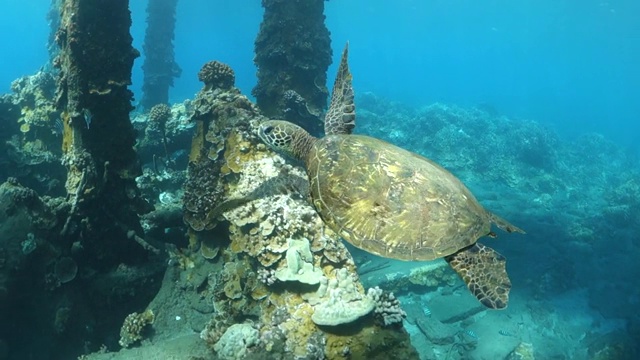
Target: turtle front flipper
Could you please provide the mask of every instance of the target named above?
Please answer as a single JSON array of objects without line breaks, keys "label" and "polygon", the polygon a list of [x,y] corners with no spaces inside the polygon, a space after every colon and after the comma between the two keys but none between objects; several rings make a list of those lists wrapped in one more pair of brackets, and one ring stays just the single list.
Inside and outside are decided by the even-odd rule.
[{"label": "turtle front flipper", "polygon": [[355,114],[354,93],[352,85],[352,76],[348,64],[348,42],[345,46],[337,73],[332,92],[330,106],[325,116],[324,126],[326,135],[342,134],[347,135],[351,133],[355,126]]},{"label": "turtle front flipper", "polygon": [[506,258],[494,250],[481,244],[477,243],[444,258],[453,269],[457,272],[467,285],[472,294],[485,306],[492,309],[502,309],[507,306],[511,284],[506,271]]}]

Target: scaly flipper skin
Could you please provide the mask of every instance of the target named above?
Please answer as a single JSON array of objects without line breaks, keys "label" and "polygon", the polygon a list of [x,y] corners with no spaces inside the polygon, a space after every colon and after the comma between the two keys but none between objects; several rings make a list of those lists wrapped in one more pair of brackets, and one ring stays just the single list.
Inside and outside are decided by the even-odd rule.
[{"label": "scaly flipper skin", "polygon": [[507,307],[511,284],[506,271],[506,261],[504,257],[494,250],[478,243],[473,245],[454,254],[445,257],[445,259],[464,281],[474,296],[485,306],[492,309],[503,309]]},{"label": "scaly flipper skin", "polygon": [[325,131],[326,135],[342,134],[346,135],[350,134],[355,126],[355,114],[354,93],[352,85],[352,76],[348,64],[348,42],[344,49],[332,92],[330,106],[325,117]]}]

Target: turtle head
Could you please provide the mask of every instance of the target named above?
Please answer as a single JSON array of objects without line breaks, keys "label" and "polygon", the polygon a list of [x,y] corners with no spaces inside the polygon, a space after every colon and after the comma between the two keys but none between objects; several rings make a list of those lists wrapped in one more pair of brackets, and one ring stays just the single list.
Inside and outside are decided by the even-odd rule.
[{"label": "turtle head", "polygon": [[290,122],[279,120],[269,120],[260,124],[258,131],[258,135],[264,143],[277,152],[299,160],[304,160],[311,149],[316,138],[312,136],[305,130],[301,127]]}]

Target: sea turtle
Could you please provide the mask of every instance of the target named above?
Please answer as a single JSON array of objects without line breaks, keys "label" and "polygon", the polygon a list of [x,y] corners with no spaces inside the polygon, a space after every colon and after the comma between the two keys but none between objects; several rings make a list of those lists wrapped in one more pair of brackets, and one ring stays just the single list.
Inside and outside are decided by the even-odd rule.
[{"label": "sea turtle", "polygon": [[325,137],[315,138],[300,127],[287,121],[271,120],[260,123],[258,131],[259,136],[270,148],[304,162],[308,176],[310,193],[315,208],[325,223],[350,243],[363,250],[385,257],[404,260],[432,260],[443,257],[462,278],[479,301],[488,308],[501,309],[506,307],[511,284],[506,272],[505,258],[493,249],[477,243],[478,238],[488,235],[495,236],[491,231],[491,223],[508,232],[524,232],[483,208],[463,183],[448,171],[431,160],[376,138],[350,134],[355,125],[355,110],[352,77],[347,63],[348,43],[344,50],[334,85],[329,109],[325,117]]}]

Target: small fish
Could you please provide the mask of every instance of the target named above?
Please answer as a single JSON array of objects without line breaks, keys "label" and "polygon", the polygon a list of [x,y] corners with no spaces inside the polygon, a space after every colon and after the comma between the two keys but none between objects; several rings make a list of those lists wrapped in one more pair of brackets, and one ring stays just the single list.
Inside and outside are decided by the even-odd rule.
[{"label": "small fish", "polygon": [[82,111],[83,116],[87,127],[87,129],[89,129],[93,116],[90,110],[86,108],[85,107]]},{"label": "small fish", "polygon": [[468,329],[469,330],[465,330],[464,333],[471,338],[477,340],[479,339],[478,335],[472,330]]},{"label": "small fish", "polygon": [[63,134],[64,128],[62,121],[60,118],[57,118],[54,123],[53,129],[52,130],[55,136],[60,136]]},{"label": "small fish", "polygon": [[430,309],[428,307],[424,306],[423,311],[424,315],[428,317],[430,317],[432,313]]},{"label": "small fish", "polygon": [[499,334],[503,336],[512,337],[516,337],[515,334],[512,333],[508,331],[502,329],[498,331]]}]

